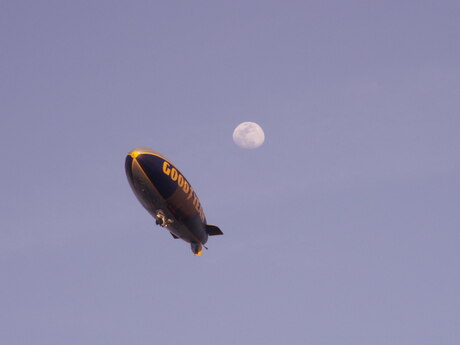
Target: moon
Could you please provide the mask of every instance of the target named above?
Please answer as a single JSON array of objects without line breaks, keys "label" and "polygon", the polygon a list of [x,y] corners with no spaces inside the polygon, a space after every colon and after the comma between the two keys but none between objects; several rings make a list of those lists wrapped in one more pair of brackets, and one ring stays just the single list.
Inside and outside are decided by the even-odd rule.
[{"label": "moon", "polygon": [[265,139],[265,135],[263,130],[257,123],[251,122],[243,122],[237,126],[234,130],[233,135],[233,140],[235,144],[242,148],[249,149],[254,149],[259,147],[263,144]]}]

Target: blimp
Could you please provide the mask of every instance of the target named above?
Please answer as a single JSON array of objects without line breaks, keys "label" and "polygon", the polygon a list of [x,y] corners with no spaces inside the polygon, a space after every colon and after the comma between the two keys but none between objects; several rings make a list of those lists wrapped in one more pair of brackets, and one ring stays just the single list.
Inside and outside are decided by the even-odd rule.
[{"label": "blimp", "polygon": [[217,226],[208,224],[203,209],[196,192],[182,173],[169,159],[157,152],[148,148],[139,147],[134,149],[127,154],[125,161],[126,174],[130,185],[136,197],[142,205],[155,220],[155,223],[169,231],[174,239],[181,239],[190,244],[192,252],[196,255],[201,256],[203,248],[208,240],[208,236],[223,235],[222,231]]}]

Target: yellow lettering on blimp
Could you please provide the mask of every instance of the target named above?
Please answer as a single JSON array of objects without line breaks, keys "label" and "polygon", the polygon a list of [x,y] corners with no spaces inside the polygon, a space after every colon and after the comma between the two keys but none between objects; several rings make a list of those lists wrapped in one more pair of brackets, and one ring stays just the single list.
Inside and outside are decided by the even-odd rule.
[{"label": "yellow lettering on blimp", "polygon": [[170,175],[172,180],[175,181],[177,181],[178,177],[178,173],[176,169],[174,168],[173,167],[171,171],[171,175]]},{"label": "yellow lettering on blimp", "polygon": [[163,172],[167,175],[169,176],[171,172],[171,169],[169,168],[170,164],[168,162],[164,161],[163,166]]},{"label": "yellow lettering on blimp", "polygon": [[164,174],[170,177],[172,181],[176,182],[181,189],[182,189],[185,194],[188,194],[187,200],[189,199],[193,199],[192,202],[202,221],[205,221],[204,213],[200,203],[196,194],[192,187],[188,183],[185,179],[179,172],[176,168],[171,168],[171,164],[164,160],[163,165],[163,170]]},{"label": "yellow lettering on blimp", "polygon": [[182,175],[179,175],[178,180],[178,184],[180,188],[183,188],[184,183],[184,179]]},{"label": "yellow lettering on blimp", "polygon": [[187,181],[186,182],[184,178],[184,183],[182,189],[183,187],[183,191],[187,194],[189,193],[190,187]]}]

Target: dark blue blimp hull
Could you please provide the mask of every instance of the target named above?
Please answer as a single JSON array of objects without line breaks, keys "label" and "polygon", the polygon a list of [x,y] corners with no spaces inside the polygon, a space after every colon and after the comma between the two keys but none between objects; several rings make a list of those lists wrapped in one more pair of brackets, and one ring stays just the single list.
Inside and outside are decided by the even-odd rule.
[{"label": "dark blue blimp hull", "polygon": [[209,235],[223,234],[216,226],[207,225],[203,209],[195,191],[181,172],[166,158],[153,150],[142,148],[131,151],[126,157],[125,168],[129,183],[137,198],[148,212],[157,219],[157,223],[168,228],[175,238],[180,238],[192,244],[192,249],[195,254],[201,253],[201,245],[206,243]]}]

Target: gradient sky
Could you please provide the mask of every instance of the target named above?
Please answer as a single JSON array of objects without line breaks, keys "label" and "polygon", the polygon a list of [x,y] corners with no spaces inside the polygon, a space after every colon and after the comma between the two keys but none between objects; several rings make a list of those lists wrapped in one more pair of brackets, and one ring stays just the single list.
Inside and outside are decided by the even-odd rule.
[{"label": "gradient sky", "polygon": [[[3,161],[0,171],[0,343],[5,345],[202,344],[424,345],[429,344],[458,345],[460,341],[460,2],[454,1],[38,1],[5,0],[0,2],[0,148]],[[185,174],[200,198],[209,223],[219,225],[226,235],[210,239],[203,257],[193,257],[188,244],[174,239],[157,225],[134,197],[124,173],[125,153],[137,146],[148,146],[164,154]],[[232,142],[233,128],[242,121],[255,121],[265,129],[266,142],[259,150],[242,150]]]}]

